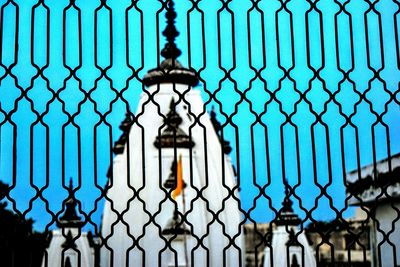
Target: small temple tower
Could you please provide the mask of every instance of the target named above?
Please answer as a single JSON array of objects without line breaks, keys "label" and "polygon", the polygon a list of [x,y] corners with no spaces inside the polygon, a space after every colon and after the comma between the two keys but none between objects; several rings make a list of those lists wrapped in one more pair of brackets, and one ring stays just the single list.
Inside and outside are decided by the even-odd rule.
[{"label": "small temple tower", "polygon": [[189,266],[188,257],[189,259],[187,248],[187,242],[190,237],[191,233],[187,228],[179,217],[178,211],[175,211],[171,220],[167,224],[165,228],[163,229],[162,234],[163,236],[167,237],[171,245],[169,251],[169,255],[167,258],[167,262],[166,266],[171,267],[176,267],[174,266],[183,267]]},{"label": "small temple tower", "polygon": [[240,214],[240,203],[234,171],[228,154],[231,149],[228,143],[219,136],[219,127],[215,117],[211,120],[207,112],[199,90],[193,89],[199,82],[196,72],[183,66],[177,59],[181,53],[174,42],[179,33],[173,24],[176,17],[172,1],[168,1],[166,14],[167,25],[163,33],[167,40],[161,54],[164,59],[157,68],[150,70],[142,80],[146,87],[140,98],[136,114],[129,119],[129,127],[121,128],[124,132],[114,147],[115,158],[109,172],[109,180],[102,222],[102,233],[101,266],[145,266],[150,267],[187,266],[243,266],[243,243],[242,228],[243,220]]},{"label": "small temple tower", "polygon": [[292,205],[293,203],[290,199],[289,185],[285,180],[285,197],[282,203],[282,207],[276,220],[275,221],[276,227],[272,233],[272,241],[271,245],[266,247],[264,251],[264,267],[315,267],[316,263],[314,253],[306,238],[304,231],[299,231],[298,226],[301,222],[300,218],[294,213]]},{"label": "small temple tower", "polygon": [[91,235],[81,231],[81,229],[85,224],[76,213],[77,200],[75,198],[71,178],[68,190],[69,195],[65,203],[65,212],[59,219],[57,226],[60,228],[51,232],[51,240],[48,248],[44,256],[42,267],[48,266],[81,267],[91,267],[95,266],[95,259],[93,241]]}]

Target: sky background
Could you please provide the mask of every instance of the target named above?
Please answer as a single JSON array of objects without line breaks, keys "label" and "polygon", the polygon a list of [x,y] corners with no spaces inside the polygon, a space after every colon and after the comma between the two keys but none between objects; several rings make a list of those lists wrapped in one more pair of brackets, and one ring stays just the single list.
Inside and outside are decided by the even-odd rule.
[{"label": "sky background", "polygon": [[[225,124],[224,135],[234,148],[231,156],[240,178],[242,206],[256,222],[265,222],[273,219],[273,208],[279,209],[283,196],[282,180],[286,177],[292,186],[296,185],[294,205],[301,218],[306,218],[305,210],[310,211],[314,219],[329,220],[342,213],[344,217],[353,216],[354,209],[347,207],[344,187],[345,173],[400,151],[399,105],[397,92],[400,79],[398,45],[399,3],[386,0],[377,1],[373,8],[365,1],[317,1],[314,7],[304,0],[278,1],[257,1],[257,8],[248,0],[219,1],[215,0],[196,1],[197,6],[186,0],[176,0],[176,25],[180,33],[176,43],[183,53],[178,60],[200,72],[201,82],[195,89],[200,90],[208,111],[214,104],[220,121]],[[16,201],[9,205],[35,220],[35,229],[54,228],[50,212],[59,213],[67,193],[63,186],[72,177],[79,189],[76,194],[91,221],[86,228],[99,224],[103,207],[99,191],[107,182],[106,174],[113,156],[110,152],[111,144],[120,137],[119,125],[128,106],[134,113],[143,87],[141,80],[148,70],[160,63],[159,51],[165,42],[161,32],[165,26],[164,10],[159,0],[107,1],[106,5],[98,1],[77,0],[73,6],[67,1],[0,1],[1,11],[0,100],[0,180],[14,186],[9,196]],[[322,194],[316,183],[327,188],[327,195]]]}]

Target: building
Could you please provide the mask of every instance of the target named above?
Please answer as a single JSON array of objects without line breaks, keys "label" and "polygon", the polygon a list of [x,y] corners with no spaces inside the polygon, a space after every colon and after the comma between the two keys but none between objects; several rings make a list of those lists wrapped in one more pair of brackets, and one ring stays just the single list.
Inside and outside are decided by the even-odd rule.
[{"label": "building", "polygon": [[81,230],[85,223],[77,214],[76,210],[77,202],[74,195],[72,180],[70,180],[68,191],[69,191],[69,195],[65,202],[64,209],[64,214],[59,219],[57,225],[59,229],[53,230],[51,233],[51,238],[49,246],[43,258],[42,265],[43,267],[48,266],[56,266],[73,267],[77,266],[86,267],[91,267],[98,266],[96,262],[98,261],[96,255],[98,252],[98,246],[90,233],[84,232]]},{"label": "building", "polygon": [[[316,266],[322,267],[349,266],[353,266],[366,267],[371,266],[371,258],[369,226],[365,221],[367,214],[360,209],[358,209],[355,217],[347,219],[341,223],[337,220],[328,222],[318,222],[308,225],[303,229],[316,261]],[[246,243],[246,267],[259,267],[263,266],[264,256],[264,251],[267,246],[272,246],[272,240],[273,234],[277,232],[277,225],[273,222],[268,223],[248,223],[244,225],[244,231]]]},{"label": "building", "polygon": [[306,229],[306,233],[315,251],[318,262],[317,266],[349,266],[349,264],[354,267],[358,266],[366,267],[371,266],[370,232],[370,225],[367,219],[367,213],[358,208],[355,217],[344,220],[336,220],[328,222],[318,222],[308,225]]},{"label": "building", "polygon": [[282,203],[282,207],[278,213],[276,219],[269,223],[262,224],[254,223],[245,225],[244,229],[246,244],[246,267],[267,267],[271,266],[276,267],[284,267],[288,266],[295,267],[311,267],[316,266],[315,254],[314,250],[310,245],[304,230],[300,229],[298,226],[301,222],[301,220],[294,211],[292,207],[293,202],[290,199],[290,194],[289,185],[285,181],[285,196]]},{"label": "building", "polygon": [[369,219],[372,225],[370,235],[371,239],[372,257],[372,265],[385,267],[388,266],[400,266],[400,223],[399,219],[400,205],[400,154],[396,154],[389,159],[385,159],[353,171],[348,173],[346,178],[348,183],[347,190],[351,205],[355,205],[369,211]]},{"label": "building", "polygon": [[244,226],[245,246],[246,252],[245,263],[245,267],[259,267],[263,266],[264,252],[265,246],[271,243],[272,237],[273,224],[269,223],[246,223]]},{"label": "building", "polygon": [[301,222],[301,220],[294,211],[292,207],[293,202],[290,199],[289,185],[285,181],[285,197],[282,203],[282,207],[277,217],[273,223],[277,226],[272,230],[272,238],[271,243],[266,245],[264,251],[264,267],[315,267],[316,265],[314,252],[307,240],[305,232],[298,227]]},{"label": "building", "polygon": [[218,124],[209,117],[199,91],[193,88],[199,82],[195,72],[183,66],[177,59],[181,53],[174,42],[178,32],[173,24],[176,14],[171,0],[166,11],[167,25],[163,33],[168,41],[160,54],[165,58],[158,67],[149,71],[143,80],[147,88],[141,95],[135,116],[128,116],[121,126],[124,132],[116,144],[114,151],[116,155],[109,173],[109,180],[102,222],[102,232],[103,244],[101,252],[101,266],[166,266],[240,266],[243,259],[242,219],[239,210],[240,205],[233,167],[227,153],[229,148],[217,133]]}]

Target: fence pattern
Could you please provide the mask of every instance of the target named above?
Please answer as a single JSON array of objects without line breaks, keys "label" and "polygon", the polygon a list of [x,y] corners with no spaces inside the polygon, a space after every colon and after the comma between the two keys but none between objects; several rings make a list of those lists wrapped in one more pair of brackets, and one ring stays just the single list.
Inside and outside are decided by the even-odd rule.
[{"label": "fence pattern", "polygon": [[[286,231],[289,239],[285,262],[288,266],[307,266],[307,247],[300,237],[306,233],[317,266],[399,266],[399,189],[400,143],[399,112],[400,56],[399,21],[400,5],[399,1],[339,0],[176,0],[174,6],[170,0],[95,1],[0,0],[0,232],[0,256],[6,266],[51,266],[51,245],[59,236],[62,258],[56,266],[182,266],[262,266],[280,266],[273,255],[278,225],[297,225],[299,232]],[[155,234],[162,244],[150,253],[146,242]],[[184,235],[184,248],[174,247],[179,233]],[[186,194],[172,195],[179,183]],[[140,227],[129,221],[140,217]],[[123,248],[114,248],[126,236]],[[183,171],[184,181],[180,183],[178,170]],[[118,181],[125,181],[126,190],[118,186]],[[194,221],[206,218],[198,228]],[[86,264],[85,254],[93,258]],[[298,253],[289,247],[301,247]],[[213,253],[222,259],[213,261]]]}]

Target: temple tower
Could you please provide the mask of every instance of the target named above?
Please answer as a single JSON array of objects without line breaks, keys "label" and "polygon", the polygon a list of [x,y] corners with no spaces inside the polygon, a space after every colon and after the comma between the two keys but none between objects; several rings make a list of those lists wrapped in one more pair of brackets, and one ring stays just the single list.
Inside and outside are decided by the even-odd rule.
[{"label": "temple tower", "polygon": [[183,66],[177,59],[181,53],[174,42],[179,33],[174,24],[176,14],[173,7],[173,2],[169,1],[166,14],[167,24],[163,34],[168,41],[160,54],[165,58],[158,67],[149,71],[142,80],[147,87],[140,97],[136,115],[131,117],[129,126],[117,144],[120,148],[114,151],[116,155],[109,173],[109,181],[102,223],[103,247],[101,253],[101,267],[116,266],[202,266],[243,266],[242,218],[239,212],[240,202],[238,197],[234,171],[229,156],[225,153],[230,151],[229,143],[220,138],[215,128],[216,123],[210,119],[199,91],[191,87],[198,85],[198,78],[195,72]]},{"label": "temple tower", "polygon": [[65,203],[64,214],[59,219],[57,225],[59,229],[53,230],[51,233],[51,241],[44,257],[42,267],[49,266],[82,267],[95,267],[95,243],[90,233],[82,232],[81,230],[85,223],[77,214],[76,211],[77,201],[74,194],[72,180],[71,178],[68,190],[69,195]]},{"label": "temple tower", "polygon": [[314,253],[306,238],[304,231],[299,230],[298,226],[301,222],[300,218],[294,212],[292,206],[293,203],[290,199],[289,185],[285,180],[285,197],[282,203],[282,207],[276,220],[275,221],[276,227],[272,233],[272,241],[271,245],[266,247],[264,251],[264,267],[315,267],[316,263]]}]

